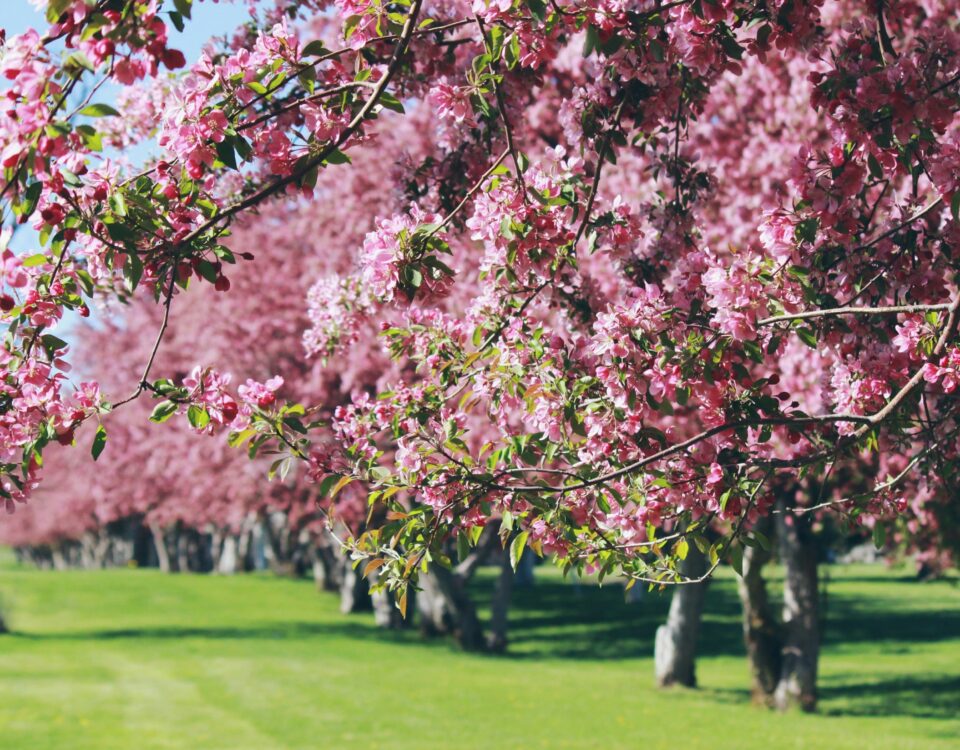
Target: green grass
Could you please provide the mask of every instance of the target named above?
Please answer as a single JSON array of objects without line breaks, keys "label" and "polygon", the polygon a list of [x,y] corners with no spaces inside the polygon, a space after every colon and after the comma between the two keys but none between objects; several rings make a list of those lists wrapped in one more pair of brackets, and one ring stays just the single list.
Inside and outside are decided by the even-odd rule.
[{"label": "green grass", "polygon": [[[831,568],[820,715],[776,714],[750,705],[733,580],[723,579],[711,585],[699,667],[701,689],[660,692],[651,687],[652,637],[669,599],[652,593],[640,604],[624,605],[620,586],[577,588],[541,567],[535,588],[518,591],[510,656],[487,657],[458,654],[445,642],[423,642],[416,633],[386,634],[375,629],[370,616],[340,616],[335,598],[317,594],[310,583],[264,577],[167,576],[151,570],[50,573],[18,568],[0,561],[0,594],[13,634],[0,637],[0,747],[20,750],[193,748],[241,750],[371,748],[727,748],[934,749],[959,747],[960,731],[960,590],[955,582],[919,584],[877,568]],[[477,586],[480,599],[488,595],[489,576]]]}]

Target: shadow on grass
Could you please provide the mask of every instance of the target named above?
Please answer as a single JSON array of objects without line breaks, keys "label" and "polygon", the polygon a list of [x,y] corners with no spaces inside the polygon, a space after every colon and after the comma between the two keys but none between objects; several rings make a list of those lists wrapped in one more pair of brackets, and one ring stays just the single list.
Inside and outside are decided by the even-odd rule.
[{"label": "shadow on grass", "polygon": [[820,688],[820,694],[825,707],[821,712],[825,715],[837,715],[873,717],[888,716],[904,716],[935,719],[960,719],[960,675],[929,675],[912,677],[899,677],[883,680],[854,683],[828,684]]},{"label": "shadow on grass", "polygon": [[340,624],[323,624],[311,622],[285,622],[274,625],[225,627],[195,627],[173,626],[111,629],[88,631],[71,631],[52,633],[29,633],[13,631],[10,637],[33,641],[63,641],[158,640],[171,640],[192,638],[216,640],[302,640],[331,637],[366,638],[384,633],[364,623],[347,622]]}]

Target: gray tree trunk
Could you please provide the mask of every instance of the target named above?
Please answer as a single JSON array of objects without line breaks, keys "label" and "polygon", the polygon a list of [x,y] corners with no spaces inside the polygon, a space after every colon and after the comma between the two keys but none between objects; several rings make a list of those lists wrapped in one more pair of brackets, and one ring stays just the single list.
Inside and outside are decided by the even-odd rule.
[{"label": "gray tree trunk", "polygon": [[[743,635],[753,682],[752,693],[755,702],[770,705],[781,674],[782,642],[780,625],[771,609],[766,584],[763,575],[763,568],[771,558],[771,553],[759,547],[745,547],[742,569],[743,576],[737,579],[738,592],[743,608],[742,623]],[[769,538],[774,525],[769,517],[759,522],[758,529]]]},{"label": "gray tree trunk", "polygon": [[167,573],[171,573],[171,563],[170,556],[167,549],[164,531],[158,525],[150,525],[150,530],[153,537],[155,549],[158,561],[158,566],[161,571]]},{"label": "gray tree trunk", "polygon": [[176,564],[177,572],[185,573],[190,571],[191,567],[190,563],[189,546],[189,530],[183,528],[179,521],[175,528],[175,544]]},{"label": "gray tree trunk", "polygon": [[416,610],[419,614],[421,631],[424,636],[431,637],[448,633],[451,629],[451,615],[448,611],[447,603],[440,588],[439,582],[435,576],[428,572],[419,576],[418,584],[420,588],[416,601]]},{"label": "gray tree trunk", "polygon": [[[491,614],[490,633],[487,639],[487,646],[490,651],[500,653],[506,650],[508,642],[508,615],[515,581],[517,577],[510,563],[509,555],[505,554],[501,563],[501,570],[495,586],[491,606]],[[532,557],[532,553],[528,551],[524,557]]]},{"label": "gray tree trunk", "polygon": [[64,553],[64,543],[59,543],[52,547],[52,556],[53,566],[56,571],[65,570],[69,567],[66,556]]},{"label": "gray tree trunk", "polygon": [[460,647],[466,651],[483,651],[486,645],[482,626],[479,620],[475,606],[466,589],[466,583],[469,578],[439,565],[431,564],[428,573],[420,578],[433,577],[444,603],[445,610],[449,615],[449,623],[454,637]]},{"label": "gray tree trunk", "polygon": [[318,591],[327,591],[332,592],[339,591],[341,585],[344,566],[343,555],[339,553],[339,545],[334,541],[327,539],[328,535],[324,533],[314,544],[312,565],[315,584]]},{"label": "gray tree trunk", "polygon": [[792,512],[793,502],[782,495],[778,500],[777,529],[782,561],[785,568],[783,620],[784,634],[781,675],[774,694],[775,706],[783,711],[795,705],[807,712],[816,710],[818,657],[820,647],[816,540],[813,534],[809,514],[796,514]]},{"label": "gray tree trunk", "polygon": [[[396,600],[392,592],[385,590],[371,592],[370,597],[377,626],[386,629],[400,629],[408,626],[408,622],[403,616],[396,604]],[[377,571],[373,571],[369,578],[369,584],[372,589],[377,584],[379,576]],[[416,594],[411,586],[407,596],[412,597]]]},{"label": "gray tree trunk", "polygon": [[226,575],[232,575],[242,571],[243,567],[243,560],[239,553],[239,541],[237,535],[230,533],[225,533],[219,546],[219,553],[216,565],[216,569],[219,574]]},{"label": "gray tree trunk", "polygon": [[340,589],[340,609],[342,613],[347,614],[371,610],[372,606],[368,582],[364,577],[360,568],[356,569],[348,562],[345,566]]},{"label": "gray tree trunk", "polygon": [[[654,662],[656,683],[660,688],[676,684],[692,687],[696,687],[695,661],[696,648],[707,582],[677,585],[674,589],[668,616],[666,623],[656,630]],[[686,557],[681,563],[679,568],[683,577],[694,578],[704,575],[708,568],[704,555],[695,544],[691,543]]]},{"label": "gray tree trunk", "polygon": [[249,554],[251,558],[251,569],[258,571],[265,570],[268,566],[266,551],[267,548],[263,524],[254,519],[249,536]]}]

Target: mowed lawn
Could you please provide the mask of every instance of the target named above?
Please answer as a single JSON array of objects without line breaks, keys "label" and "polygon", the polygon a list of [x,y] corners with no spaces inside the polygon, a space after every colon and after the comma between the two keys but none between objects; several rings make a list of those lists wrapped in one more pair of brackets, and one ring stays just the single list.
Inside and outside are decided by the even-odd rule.
[{"label": "mowed lawn", "polygon": [[[317,594],[310,582],[259,576],[224,577],[164,575],[152,569],[54,573],[15,567],[7,554],[0,563],[0,594],[13,634],[0,637],[0,748],[7,750],[215,749],[460,748],[725,748],[932,749],[960,748],[960,589],[957,582],[914,583],[905,572],[863,567],[829,569],[820,715],[779,715],[750,705],[733,578],[712,583],[699,663],[700,690],[657,691],[652,687],[651,643],[669,598],[651,592],[638,604],[624,604],[621,586],[575,586],[541,566],[535,587],[517,591],[511,654],[505,657],[464,656],[444,641],[425,642],[415,633],[391,634],[376,630],[370,616],[341,616],[334,596]],[[477,585],[479,599],[488,596],[488,574]]]}]

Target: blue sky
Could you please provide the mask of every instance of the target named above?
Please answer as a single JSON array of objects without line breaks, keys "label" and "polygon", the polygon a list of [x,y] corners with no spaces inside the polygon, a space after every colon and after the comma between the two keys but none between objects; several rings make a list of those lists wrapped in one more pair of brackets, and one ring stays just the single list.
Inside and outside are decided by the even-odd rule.
[{"label": "blue sky", "polygon": [[[209,0],[195,0],[192,16],[192,21],[187,23],[184,32],[180,33],[169,23],[171,46],[181,49],[189,60],[195,59],[201,50],[204,42],[212,36],[231,31],[249,18],[244,0],[221,0],[217,5]],[[44,26],[45,20],[42,14],[35,10],[28,0],[0,0],[0,27],[5,28],[8,36],[21,33],[30,27],[40,28]],[[166,6],[173,7],[171,2],[166,2]]]},{"label": "blue sky", "polygon": [[[191,21],[187,22],[183,32],[178,32],[172,23],[168,23],[170,46],[183,51],[189,63],[198,57],[204,44],[210,37],[232,32],[250,17],[243,0],[221,0],[216,4],[208,0],[195,0]],[[8,37],[22,33],[31,27],[43,30],[47,27],[42,13],[38,11],[26,0],[0,0],[0,27],[5,29]],[[38,235],[28,226],[22,226],[16,233],[9,247],[16,252],[34,252]],[[110,102],[113,96],[108,85],[99,91],[98,100]],[[172,2],[164,3],[172,8]],[[148,149],[144,149],[145,157]]]}]

